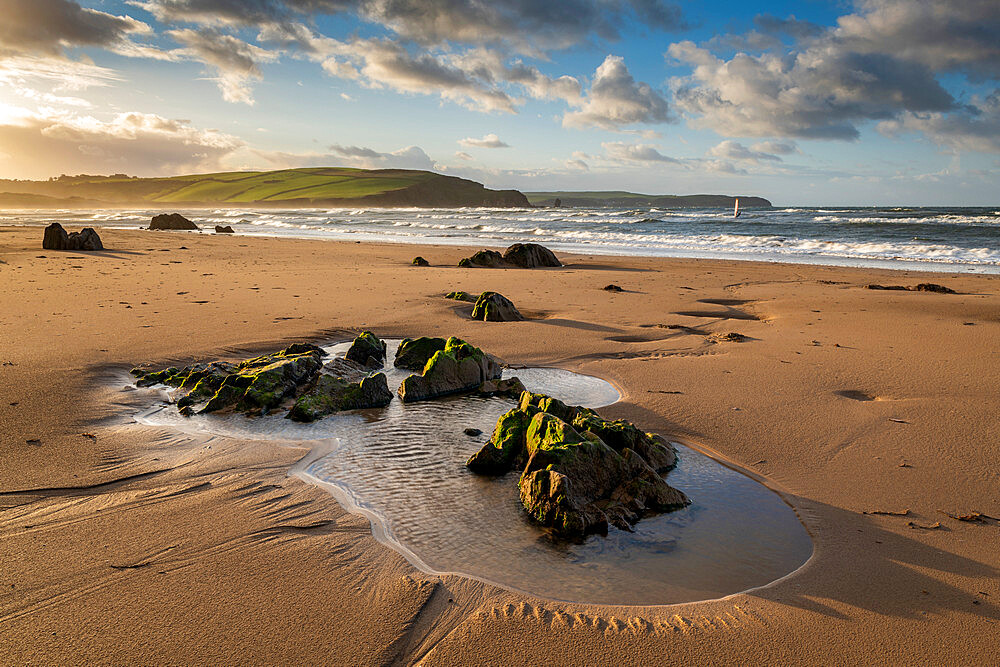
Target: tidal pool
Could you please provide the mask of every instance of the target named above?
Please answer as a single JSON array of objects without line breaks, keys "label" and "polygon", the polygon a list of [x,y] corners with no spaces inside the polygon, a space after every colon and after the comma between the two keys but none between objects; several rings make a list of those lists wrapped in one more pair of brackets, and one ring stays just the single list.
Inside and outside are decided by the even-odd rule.
[{"label": "tidal pool", "polygon": [[[592,535],[580,543],[555,540],[529,521],[518,499],[516,472],[497,478],[473,475],[464,463],[489,438],[496,420],[515,404],[509,399],[462,396],[404,405],[397,397],[387,408],[341,413],[310,424],[295,423],[280,416],[206,415],[182,417],[174,406],[161,402],[135,416],[139,423],[174,428],[183,432],[290,443],[313,442],[315,452],[293,471],[331,490],[346,508],[370,517],[376,537],[404,554],[414,565],[430,573],[456,573],[541,597],[575,602],[620,605],[658,605],[716,598],[769,583],[800,567],[812,553],[812,542],[793,510],[778,495],[756,481],[678,442],[679,464],[665,479],[693,500],[689,508],[640,519],[633,533],[611,528],[606,536]],[[505,371],[504,376],[518,376],[530,391],[548,394],[570,404],[596,408],[619,401],[619,392],[607,381],[556,368],[522,368]],[[389,341],[387,377],[393,391],[410,372],[390,366],[399,340]],[[350,343],[326,347],[332,355],[343,356]],[[462,432],[469,427],[481,429],[483,435],[471,438]]]}]

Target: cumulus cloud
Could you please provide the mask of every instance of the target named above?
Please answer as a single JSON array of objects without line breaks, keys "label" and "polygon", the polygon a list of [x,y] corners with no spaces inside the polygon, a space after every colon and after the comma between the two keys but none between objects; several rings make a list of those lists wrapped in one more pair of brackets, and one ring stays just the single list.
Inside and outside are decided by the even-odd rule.
[{"label": "cumulus cloud", "polygon": [[793,141],[779,141],[769,140],[755,143],[751,147],[752,150],[775,155],[788,155],[800,152],[797,144]]},{"label": "cumulus cloud", "polygon": [[485,148],[508,148],[509,144],[503,142],[495,133],[485,134],[482,138],[467,137],[458,141],[459,144],[466,147]]},{"label": "cumulus cloud", "polygon": [[739,142],[732,140],[725,140],[708,150],[708,154],[713,157],[719,158],[752,162],[770,161],[777,162],[783,161],[778,155],[748,148]]},{"label": "cumulus cloud", "polygon": [[878,124],[879,131],[890,136],[912,132],[922,133],[931,141],[945,149],[956,152],[989,152],[1000,153],[1000,90],[996,90],[986,97],[974,97],[971,103],[959,111],[951,114],[931,113],[908,113],[897,119]]},{"label": "cumulus cloud", "polygon": [[246,0],[133,0],[132,4],[143,7],[162,21],[185,21],[214,25],[255,26],[296,21],[306,16],[348,14],[385,27],[402,37],[425,45],[439,45],[444,43],[487,44],[507,43],[527,54],[554,48],[564,48],[596,36],[612,40],[627,21],[637,20],[650,27],[661,30],[672,30],[684,26],[682,14],[676,4],[659,0],[566,0],[556,3],[511,0]]},{"label": "cumulus cloud", "polygon": [[694,67],[692,76],[681,82],[675,91],[675,105],[694,119],[696,125],[710,128],[726,136],[773,136],[836,139],[855,139],[859,134],[857,124],[862,121],[888,119],[904,110],[923,111],[945,111],[954,107],[954,101],[926,67],[881,54],[861,54],[841,51],[833,45],[816,46],[788,57],[770,54],[756,56],[740,53],[727,62],[689,41],[670,45],[669,55]]},{"label": "cumulus cloud", "polygon": [[9,114],[0,126],[0,152],[18,156],[16,173],[5,176],[21,178],[43,178],[61,173],[102,172],[122,172],[143,175],[167,172],[201,171],[218,169],[222,160],[244,145],[240,139],[217,131],[197,128],[186,121],[168,119],[157,115],[137,112],[120,113],[105,121],[92,116],[50,111],[36,112],[24,109],[16,119]]},{"label": "cumulus cloud", "polygon": [[415,146],[411,146],[390,152],[380,152],[367,147],[351,146],[345,146],[334,144],[329,147],[334,156],[333,160],[342,165],[364,168],[389,168],[430,170],[435,168],[435,164],[422,148]]},{"label": "cumulus cloud", "polygon": [[5,0],[2,7],[3,15],[0,25],[0,56],[19,54],[41,54],[53,56],[61,55],[64,48],[74,46],[99,46],[114,50],[127,44],[130,34],[151,32],[149,26],[142,22],[127,16],[119,16],[83,7],[70,0]]},{"label": "cumulus cloud", "polygon": [[630,144],[623,142],[606,142],[601,144],[605,150],[606,156],[612,160],[630,162],[661,162],[678,163],[679,161],[673,158],[663,155],[653,146],[646,144]]},{"label": "cumulus cloud", "polygon": [[585,127],[592,126],[608,129],[617,129],[622,126],[640,123],[661,123],[670,121],[667,101],[646,83],[636,82],[627,68],[622,57],[609,55],[597,69],[591,86],[578,111],[567,112],[562,120],[565,127]]},{"label": "cumulus cloud", "polygon": [[458,159],[464,161],[471,161],[474,159],[473,156],[466,152],[462,151],[455,151],[454,156]]},{"label": "cumulus cloud", "polygon": [[226,101],[253,105],[253,101],[250,82],[262,78],[260,63],[277,60],[277,54],[247,43],[233,36],[221,33],[215,29],[177,29],[166,33],[183,46],[176,54],[202,62],[213,67],[218,72],[217,83]]}]

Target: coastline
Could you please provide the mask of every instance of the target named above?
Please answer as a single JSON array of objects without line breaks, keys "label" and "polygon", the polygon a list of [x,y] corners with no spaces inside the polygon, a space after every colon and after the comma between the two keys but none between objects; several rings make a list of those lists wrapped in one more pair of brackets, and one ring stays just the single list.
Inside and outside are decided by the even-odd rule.
[{"label": "coastline", "polygon": [[[231,661],[236,645],[256,659],[355,662],[526,662],[540,650],[571,662],[697,660],[705,662],[863,660],[983,662],[999,621],[996,559],[1000,527],[953,521],[937,511],[999,513],[991,470],[1000,446],[989,438],[997,395],[1000,280],[990,276],[869,270],[737,261],[572,255],[559,271],[456,269],[468,246],[419,246],[434,267],[409,267],[415,246],[107,230],[103,254],[41,251],[39,228],[0,228],[3,333],[0,415],[11,428],[3,443],[1,538],[13,591],[0,606],[4,661],[113,659]],[[374,539],[367,520],[344,511],[331,495],[287,475],[300,453],[268,446],[241,447],[211,439],[190,443],[121,421],[121,398],[88,385],[104,368],[221,354],[363,328],[385,336],[459,334],[514,364],[552,365],[603,377],[622,389],[622,400],[602,412],[693,443],[784,491],[814,538],[814,555],[801,569],[767,586],[717,600],[660,607],[605,607],[543,601],[456,576],[428,577]],[[525,323],[487,324],[468,321],[439,293],[490,288],[507,294],[531,318]],[[860,289],[867,281],[915,284],[924,280],[944,283],[964,294],[882,293]],[[753,339],[741,344],[708,344],[703,336],[659,327],[673,323],[710,332],[740,331]],[[966,638],[947,647],[935,640],[945,633]],[[860,513],[907,508],[907,517]],[[629,291],[611,295],[599,289],[612,281]],[[837,392],[861,392],[876,400],[854,400]],[[906,527],[908,521],[944,526],[929,530]],[[722,305],[699,301],[724,298],[745,303]]]}]

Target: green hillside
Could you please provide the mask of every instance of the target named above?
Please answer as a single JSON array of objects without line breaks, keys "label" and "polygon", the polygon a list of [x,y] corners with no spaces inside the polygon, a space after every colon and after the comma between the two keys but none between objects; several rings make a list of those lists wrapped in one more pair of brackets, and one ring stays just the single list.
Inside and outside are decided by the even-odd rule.
[{"label": "green hillside", "polygon": [[733,207],[738,196],[741,207],[771,207],[771,202],[760,197],[741,195],[716,195],[706,194],[684,195],[650,195],[619,191],[554,191],[550,192],[526,192],[525,196],[533,206],[553,206],[558,198],[562,206],[573,207],[598,207],[605,206],[687,208],[702,207]]},{"label": "green hillside", "polygon": [[88,206],[168,206],[186,207],[240,205],[301,207],[320,206],[527,206],[527,201],[521,193],[514,190],[498,191],[487,189],[479,183],[426,171],[406,170],[370,170],[347,168],[304,168],[274,171],[230,172],[157,178],[138,178],[120,174],[111,176],[64,176],[46,181],[24,181],[0,180],[0,206],[71,206],[83,202]]}]

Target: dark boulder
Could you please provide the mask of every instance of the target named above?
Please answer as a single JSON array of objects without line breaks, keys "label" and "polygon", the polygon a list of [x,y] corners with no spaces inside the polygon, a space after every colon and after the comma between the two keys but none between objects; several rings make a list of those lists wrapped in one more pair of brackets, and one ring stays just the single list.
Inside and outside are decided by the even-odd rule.
[{"label": "dark boulder", "polygon": [[442,338],[421,337],[416,339],[405,338],[400,344],[395,357],[394,366],[411,370],[422,371],[429,359],[437,352],[443,350],[446,346],[447,340]]},{"label": "dark boulder", "polygon": [[67,233],[59,223],[53,223],[45,228],[42,247],[48,250],[63,250],[67,249]]},{"label": "dark boulder", "polygon": [[347,360],[356,362],[368,368],[381,368],[386,360],[386,344],[369,331],[365,331],[355,338],[345,357]]},{"label": "dark boulder", "polygon": [[496,292],[487,291],[482,293],[476,302],[472,312],[472,318],[477,320],[498,322],[511,321],[520,321],[525,319],[511,301],[502,295]]},{"label": "dark boulder", "polygon": [[522,268],[557,267],[563,266],[552,252],[543,246],[531,243],[517,243],[508,247],[503,256],[503,260],[508,264]]},{"label": "dark boulder", "polygon": [[470,257],[460,260],[458,267],[472,267],[499,268],[505,266],[504,257],[499,252],[492,250],[480,250]]},{"label": "dark boulder", "polygon": [[601,289],[606,291],[613,292],[622,292],[623,288],[616,284],[610,284]]},{"label": "dark boulder", "polygon": [[199,230],[198,226],[192,221],[177,213],[159,214],[153,217],[149,226],[149,230]]},{"label": "dark boulder", "polygon": [[580,538],[589,533],[605,531],[609,523],[627,531],[646,513],[679,509],[691,503],[683,493],[667,484],[659,474],[676,465],[676,454],[670,444],[658,436],[642,432],[629,422],[604,420],[586,408],[570,406],[546,396],[524,392],[518,407],[501,416],[490,440],[466,463],[471,470],[481,474],[502,475],[514,467],[524,467],[519,482],[520,501],[533,520],[566,537]]},{"label": "dark boulder", "polygon": [[930,292],[952,294],[956,294],[955,290],[939,284],[929,283],[921,283],[912,288],[915,291]]},{"label": "dark boulder", "polygon": [[474,391],[485,382],[499,379],[501,375],[501,367],[497,361],[481,350],[460,339],[453,337],[447,340],[445,348],[437,352],[428,360],[421,375],[411,375],[404,380],[398,391],[400,398],[406,403],[433,399],[459,393]]},{"label": "dark boulder", "polygon": [[392,396],[384,373],[376,373],[357,382],[331,375],[320,375],[313,387],[299,397],[286,417],[296,421],[310,422],[332,413],[349,410],[386,407],[391,402]]},{"label": "dark boulder", "polygon": [[476,437],[482,434],[481,430],[477,428],[473,428],[465,428],[463,431],[464,434],[470,437]]},{"label": "dark boulder", "polygon": [[870,290],[877,290],[900,291],[906,291],[909,289],[905,286],[899,285],[889,285],[873,284],[869,284],[864,287]]},{"label": "dark boulder", "polygon": [[227,234],[233,234],[234,232],[233,228],[228,225],[223,226],[221,225],[215,225],[215,233],[220,234],[224,233]]},{"label": "dark boulder", "polygon": [[426,267],[430,266],[430,262],[421,256],[416,256],[412,261],[412,265],[422,267]]},{"label": "dark boulder", "polygon": [[445,298],[473,303],[477,301],[478,297],[463,291],[455,291],[449,293],[445,295]]},{"label": "dark boulder", "polygon": [[516,377],[512,377],[507,379],[488,380],[482,383],[475,391],[475,395],[486,396],[499,396],[508,398],[518,400],[525,390],[523,383]]}]

